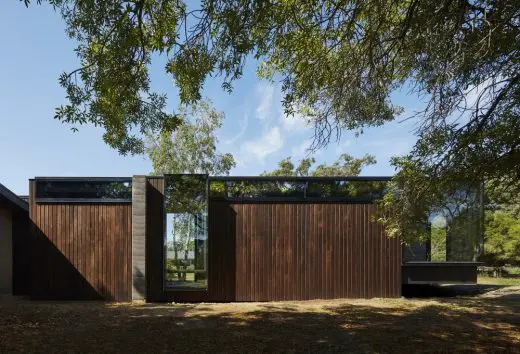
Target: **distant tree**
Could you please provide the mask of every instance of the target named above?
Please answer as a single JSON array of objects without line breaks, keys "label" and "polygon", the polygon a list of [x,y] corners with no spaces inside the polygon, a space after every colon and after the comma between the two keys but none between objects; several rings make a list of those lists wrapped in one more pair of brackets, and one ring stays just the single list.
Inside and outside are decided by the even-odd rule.
[{"label": "distant tree", "polygon": [[202,100],[196,104],[192,104],[187,106],[183,105],[179,108],[179,115],[182,119],[182,122],[175,131],[165,131],[159,134],[148,134],[147,145],[147,151],[154,169],[154,174],[160,175],[165,174],[179,174],[184,173],[218,175],[228,175],[231,169],[236,165],[232,154],[226,153],[219,153],[216,146],[218,142],[215,131],[220,128],[224,119],[223,113],[216,111],[211,105],[210,101]]},{"label": "distant tree", "polygon": [[349,176],[358,176],[364,167],[375,164],[376,161],[374,156],[367,154],[360,158],[355,158],[348,154],[341,154],[335,162],[329,165],[323,164],[318,165],[315,169],[311,170],[311,167],[316,163],[315,158],[303,158],[296,167],[291,160],[291,157],[286,158],[278,162],[278,168],[270,172],[265,172],[261,175],[268,176]]},{"label": "distant tree", "polygon": [[485,182],[485,202],[487,210],[499,210],[507,213],[513,217],[520,220],[520,194],[513,188],[510,187],[517,182],[506,179],[495,179]]},{"label": "distant tree", "polygon": [[[316,161],[313,157],[302,159],[296,167],[289,157],[278,162],[278,168],[270,172],[265,172],[261,175],[268,176],[311,176],[318,177],[335,176],[339,177],[358,176],[363,167],[377,163],[375,159],[372,155],[367,154],[360,158],[355,158],[347,154],[342,154],[336,161],[329,165],[325,164],[321,164],[312,169]],[[384,182],[345,183],[338,181],[329,181],[322,183],[312,183],[307,186],[301,183],[289,183],[282,181],[262,183],[268,194],[276,191],[282,195],[290,196],[291,192],[301,196],[302,188],[306,189],[307,196],[340,195],[355,198],[363,194],[381,191],[384,187]]]},{"label": "distant tree", "polygon": [[489,265],[520,265],[520,220],[508,212],[500,210],[487,212],[485,226],[484,253],[483,260]]}]

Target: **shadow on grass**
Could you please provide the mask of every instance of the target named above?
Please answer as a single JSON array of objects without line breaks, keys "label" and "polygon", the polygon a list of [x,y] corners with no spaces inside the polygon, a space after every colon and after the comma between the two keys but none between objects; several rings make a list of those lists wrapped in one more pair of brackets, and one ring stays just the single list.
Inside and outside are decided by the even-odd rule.
[{"label": "shadow on grass", "polygon": [[448,298],[425,300],[392,300],[316,302],[232,304],[145,304],[139,305],[90,303],[48,303],[24,302],[12,307],[0,307],[0,352],[19,350],[31,351],[146,352],[178,351],[199,352],[259,352],[263,351],[324,352],[445,352],[469,351],[494,352],[520,352],[520,303],[506,296],[491,298]]}]

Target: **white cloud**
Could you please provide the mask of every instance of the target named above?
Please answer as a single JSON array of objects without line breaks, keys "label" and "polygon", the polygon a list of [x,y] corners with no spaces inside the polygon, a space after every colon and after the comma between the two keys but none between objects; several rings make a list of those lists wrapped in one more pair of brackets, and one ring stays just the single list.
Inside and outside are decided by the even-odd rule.
[{"label": "white cloud", "polygon": [[347,153],[347,149],[351,144],[352,143],[351,140],[346,140],[346,141],[339,144],[338,145],[335,150],[335,151],[338,156],[344,153]]},{"label": "white cloud", "polygon": [[264,127],[269,127],[270,123],[278,119],[279,123],[274,124],[280,124],[284,131],[289,132],[300,132],[309,129],[310,125],[303,115],[297,114],[286,115],[281,104],[282,95],[278,87],[271,84],[267,84],[263,83],[256,86],[257,105],[255,111],[256,118],[264,124]]},{"label": "white cloud", "polygon": [[291,152],[291,156],[295,159],[299,159],[305,157],[308,153],[308,149],[311,145],[313,141],[312,139],[308,139],[303,141],[298,145],[293,147]]},{"label": "white cloud", "polygon": [[241,154],[242,156],[238,159],[241,161],[251,161],[255,159],[259,162],[263,164],[266,157],[280,150],[283,146],[283,139],[278,126],[276,126],[269,130],[264,133],[262,137],[258,139],[250,140],[244,142],[241,148]]},{"label": "white cloud", "polygon": [[235,136],[230,139],[226,140],[224,143],[227,145],[235,143],[236,141],[242,137],[247,129],[249,120],[249,116],[246,114],[245,114],[242,120],[239,121],[240,130]]},{"label": "white cloud", "polygon": [[303,116],[299,114],[295,114],[289,115],[282,114],[281,117],[282,124],[285,131],[292,132],[296,132],[309,129],[310,125],[307,120]]},{"label": "white cloud", "polygon": [[260,98],[260,102],[256,108],[256,117],[260,120],[264,122],[268,122],[272,118],[273,112],[273,107],[275,92],[275,87],[271,85],[264,84],[257,87],[257,93]]}]

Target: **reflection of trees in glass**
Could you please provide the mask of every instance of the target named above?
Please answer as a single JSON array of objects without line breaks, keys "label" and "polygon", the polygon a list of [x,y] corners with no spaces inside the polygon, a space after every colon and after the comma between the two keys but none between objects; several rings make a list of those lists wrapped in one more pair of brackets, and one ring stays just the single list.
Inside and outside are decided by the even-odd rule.
[{"label": "reflection of trees in glass", "polygon": [[332,199],[336,198],[346,200],[364,202],[371,202],[383,196],[385,191],[386,181],[350,180],[345,180],[338,176],[338,179],[322,180],[279,180],[274,181],[258,179],[238,180],[212,181],[210,185],[210,192],[212,197],[240,198],[248,199],[263,198],[294,198],[317,199]]},{"label": "reflection of trees in glass", "polygon": [[77,199],[118,199],[131,200],[132,196],[132,185],[131,181],[115,181],[105,180],[101,181],[87,180],[47,181],[37,180],[37,198]]},{"label": "reflection of trees in glass", "polygon": [[[172,240],[168,246],[167,244],[168,250],[174,251],[174,255],[172,265],[177,269],[182,269],[187,270],[191,265],[189,259],[189,253],[195,251],[194,229],[193,222],[193,215],[186,213],[177,213],[175,214],[171,214],[171,220],[172,228],[171,232]],[[186,273],[178,273],[178,279],[186,280]]]},{"label": "reflection of trees in glass", "polygon": [[447,222],[446,218],[442,215],[437,215],[433,217],[430,224],[431,226],[430,255],[431,261],[446,261],[446,232]]},{"label": "reflection of trees in glass", "polygon": [[430,215],[431,259],[442,261],[474,261],[480,253],[482,225],[482,205],[480,189],[478,185],[465,185],[461,183],[448,193],[444,193],[430,209]]},{"label": "reflection of trees in glass", "polygon": [[[167,230],[171,239],[166,245],[166,280],[181,282],[179,286],[201,286],[205,284],[207,255],[207,231],[206,227],[207,213],[207,175],[166,175],[165,180],[165,204],[167,219]],[[199,285],[187,284],[190,282],[199,282]]]},{"label": "reflection of trees in glass", "polygon": [[111,182],[104,185],[98,186],[97,194],[100,198],[115,199],[131,199],[132,195],[131,182]]},{"label": "reflection of trees in glass", "polygon": [[165,178],[165,192],[164,190],[166,213],[184,213],[197,214],[206,210],[207,194],[207,175],[166,175]]}]

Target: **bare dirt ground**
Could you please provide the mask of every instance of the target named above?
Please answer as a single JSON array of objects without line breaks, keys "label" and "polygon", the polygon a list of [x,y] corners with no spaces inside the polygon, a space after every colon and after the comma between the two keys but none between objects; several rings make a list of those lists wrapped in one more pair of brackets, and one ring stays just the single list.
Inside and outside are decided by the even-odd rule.
[{"label": "bare dirt ground", "polygon": [[57,302],[35,302],[4,299],[0,304],[0,353],[21,351],[38,352],[181,352],[365,352],[406,353],[429,352],[507,352],[520,353],[520,287],[485,287],[475,292],[475,288],[464,296],[452,297],[317,301],[261,303],[189,304],[128,304]]}]

